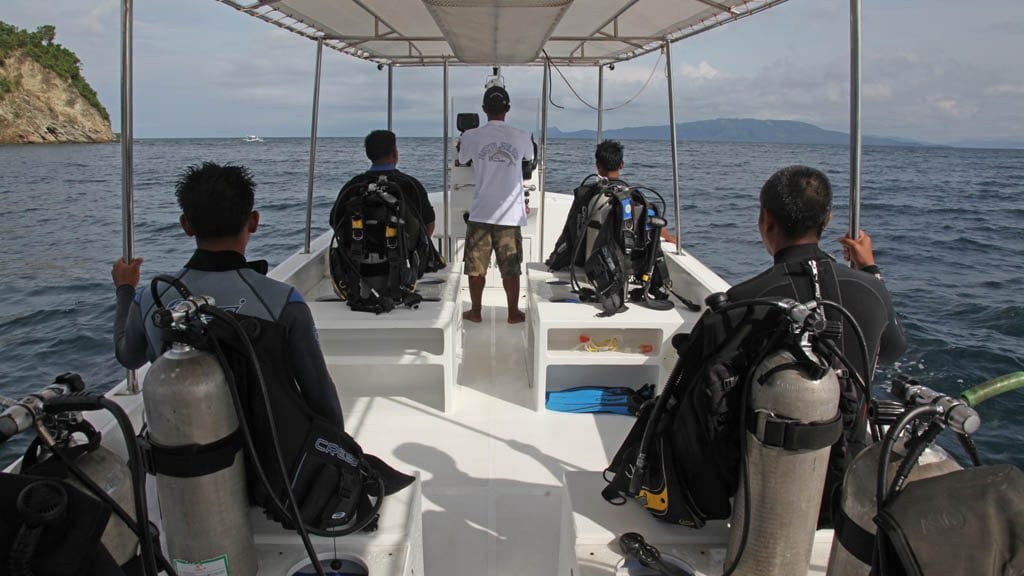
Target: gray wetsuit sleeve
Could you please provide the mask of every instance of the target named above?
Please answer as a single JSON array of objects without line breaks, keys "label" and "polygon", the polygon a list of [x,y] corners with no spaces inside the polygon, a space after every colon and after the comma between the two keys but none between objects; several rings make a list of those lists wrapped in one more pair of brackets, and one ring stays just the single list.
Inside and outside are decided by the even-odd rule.
[{"label": "gray wetsuit sleeve", "polygon": [[135,300],[135,289],[131,286],[126,284],[116,287],[117,303],[114,326],[115,357],[124,366],[131,369],[138,369],[147,362],[148,343],[139,304]]},{"label": "gray wetsuit sleeve", "polygon": [[291,301],[283,307],[278,320],[287,327],[288,333],[287,356],[297,383],[303,396],[313,410],[339,427],[343,429],[343,417],[336,389],[327,368],[320,348],[314,323],[310,310],[303,300]]}]

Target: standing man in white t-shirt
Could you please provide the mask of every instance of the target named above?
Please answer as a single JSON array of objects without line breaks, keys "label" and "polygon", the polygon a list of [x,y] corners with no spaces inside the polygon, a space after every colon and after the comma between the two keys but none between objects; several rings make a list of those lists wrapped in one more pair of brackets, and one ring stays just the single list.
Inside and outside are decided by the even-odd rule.
[{"label": "standing man in white t-shirt", "polygon": [[533,160],[533,145],[529,134],[506,124],[504,120],[510,108],[509,95],[502,86],[493,86],[484,91],[483,108],[488,118],[488,123],[478,128],[466,131],[462,136],[459,151],[459,163],[464,164],[473,161],[475,190],[467,226],[464,262],[465,273],[469,276],[469,285],[472,307],[463,314],[464,320],[481,323],[481,301],[492,250],[496,256],[507,298],[508,313],[507,320],[510,324],[524,322],[525,316],[518,306],[522,257],[521,227],[527,224],[527,218],[522,179],[522,160]]}]

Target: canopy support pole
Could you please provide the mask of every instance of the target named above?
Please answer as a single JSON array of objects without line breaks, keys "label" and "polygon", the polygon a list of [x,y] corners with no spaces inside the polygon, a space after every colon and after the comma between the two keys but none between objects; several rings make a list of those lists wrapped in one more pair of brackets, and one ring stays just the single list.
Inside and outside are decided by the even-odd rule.
[{"label": "canopy support pole", "polygon": [[664,48],[666,56],[669,118],[670,122],[672,168],[673,193],[675,217],[675,233],[676,253],[681,254],[681,232],[680,219],[681,215],[680,206],[677,142],[677,132],[675,115],[671,42],[667,38],[664,42]]},{"label": "canopy support pole", "polygon": [[317,43],[313,104],[312,113],[310,147],[310,154],[307,189],[306,223],[304,247],[303,254],[309,254],[311,250],[311,238],[315,167],[320,87],[323,44],[323,39],[319,38]]},{"label": "canopy support pole", "polygon": [[538,217],[539,249],[542,259],[546,253],[544,243],[544,219],[546,207],[545,198],[546,153],[548,136],[548,117],[550,61],[545,59],[543,72],[541,118],[541,141],[538,165],[539,210]]},{"label": "canopy support pole", "polygon": [[387,95],[387,129],[393,132],[393,64],[388,64]]},{"label": "canopy support pole", "polygon": [[444,167],[443,172],[443,205],[444,223],[443,250],[447,261],[451,262],[452,254],[452,246],[450,228],[450,198],[449,187],[450,181],[449,150],[449,74],[448,57],[445,56],[443,62],[443,160]]},{"label": "canopy support pole", "polygon": [[604,65],[598,65],[598,94],[597,117],[597,140],[599,144],[602,140],[603,118],[603,87]]},{"label": "canopy support pole", "polygon": [[[134,259],[133,155],[133,57],[132,53],[133,43],[133,0],[123,0],[121,8],[121,125],[120,144],[122,175],[122,256],[127,263]],[[126,393],[134,395],[141,392],[136,371],[128,369],[126,379]]]},{"label": "canopy support pole", "polygon": [[861,0],[850,0],[850,162],[849,237],[855,239],[859,237],[860,223],[860,205],[861,193],[860,186],[862,141],[861,124],[861,85],[862,81],[861,66]]}]

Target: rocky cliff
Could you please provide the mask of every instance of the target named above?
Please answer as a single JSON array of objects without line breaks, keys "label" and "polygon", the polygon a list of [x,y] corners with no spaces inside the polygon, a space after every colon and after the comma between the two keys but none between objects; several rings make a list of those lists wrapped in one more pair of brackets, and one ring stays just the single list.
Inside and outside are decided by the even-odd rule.
[{"label": "rocky cliff", "polygon": [[108,119],[81,95],[71,81],[42,66],[22,51],[14,51],[3,58],[0,66],[0,143],[87,142],[109,142],[114,140]]}]

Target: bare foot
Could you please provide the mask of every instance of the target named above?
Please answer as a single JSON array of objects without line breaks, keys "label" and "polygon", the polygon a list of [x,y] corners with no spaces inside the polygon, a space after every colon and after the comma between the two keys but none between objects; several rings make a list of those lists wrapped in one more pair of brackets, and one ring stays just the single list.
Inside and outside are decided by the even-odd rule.
[{"label": "bare foot", "polygon": [[480,323],[482,320],[482,315],[480,310],[469,309],[464,312],[462,316],[464,320],[476,323]]},{"label": "bare foot", "polygon": [[516,324],[524,322],[526,318],[524,313],[519,310],[509,312],[507,320],[508,324]]}]

